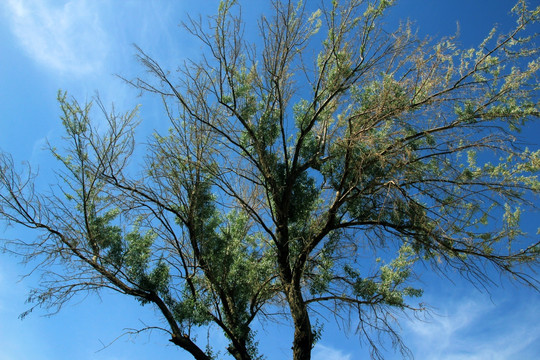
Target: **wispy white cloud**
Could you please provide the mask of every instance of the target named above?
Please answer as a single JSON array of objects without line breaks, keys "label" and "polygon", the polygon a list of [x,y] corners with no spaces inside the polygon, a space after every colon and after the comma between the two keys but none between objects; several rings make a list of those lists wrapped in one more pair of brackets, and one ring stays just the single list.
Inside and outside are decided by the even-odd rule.
[{"label": "wispy white cloud", "polygon": [[465,298],[444,307],[448,310],[443,314],[437,315],[427,320],[415,320],[404,324],[408,333],[405,340],[411,346],[416,359],[469,360],[491,359],[496,360],[523,358],[531,351],[530,347],[540,340],[540,324],[536,323],[540,312],[540,308],[533,302],[521,307],[514,306],[510,303],[501,301],[496,304],[480,298]]},{"label": "wispy white cloud", "polygon": [[59,6],[57,2],[45,0],[6,0],[4,4],[12,31],[27,54],[37,62],[59,73],[73,75],[82,75],[97,71],[101,68],[109,50],[107,34],[103,31],[98,9],[98,1],[80,0],[67,2]]},{"label": "wispy white cloud", "polygon": [[317,344],[313,350],[313,357],[312,355],[313,360],[352,360],[351,354],[348,354],[338,349],[327,346],[321,344]]}]

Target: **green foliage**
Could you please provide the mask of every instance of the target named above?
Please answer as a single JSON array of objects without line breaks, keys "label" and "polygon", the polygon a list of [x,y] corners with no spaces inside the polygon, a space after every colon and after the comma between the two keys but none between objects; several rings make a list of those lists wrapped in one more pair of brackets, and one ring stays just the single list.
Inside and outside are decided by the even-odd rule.
[{"label": "green foliage", "polygon": [[420,297],[424,291],[405,285],[412,273],[412,266],[419,259],[411,246],[404,245],[399,250],[398,257],[386,265],[381,266],[377,275],[368,278],[362,277],[360,273],[348,265],[344,267],[345,274],[350,278],[353,283],[353,289],[354,295],[370,302],[381,302],[388,305],[402,307],[405,305],[405,297]]},{"label": "green foliage", "polygon": [[[160,257],[154,265],[152,246],[157,236],[155,232],[150,229],[141,234],[139,225],[135,225],[131,232],[126,234],[126,240],[127,246],[123,260],[129,276],[141,290],[149,291],[168,296],[170,290],[169,285],[170,278],[169,267],[165,261]],[[147,304],[149,301],[143,298],[139,298],[140,304]]]},{"label": "green foliage", "polygon": [[87,131],[90,121],[90,117],[89,114],[93,103],[89,103],[82,107],[75,101],[69,102],[67,99],[67,92],[63,92],[59,91],[57,95],[57,99],[60,105],[62,111],[61,120],[66,131],[69,136],[79,136]]},{"label": "green foliage", "polygon": [[407,93],[407,89],[401,84],[390,74],[382,74],[382,79],[370,83],[360,89],[354,88],[354,97],[360,106],[358,111],[362,113],[372,113],[365,118],[373,117],[375,113],[377,119],[384,119],[390,116],[399,114],[410,104],[411,100]]},{"label": "green foliage", "polygon": [[187,287],[183,292],[180,301],[177,300],[173,301],[172,309],[175,317],[181,324],[185,324],[185,326],[195,325],[200,326],[208,325],[212,320],[211,314],[208,310],[212,305],[212,298],[201,288],[196,299]]},{"label": "green foliage", "polygon": [[321,295],[326,293],[329,289],[331,284],[335,277],[335,272],[334,274],[336,263],[335,258],[335,254],[338,249],[339,243],[339,238],[341,235],[339,231],[335,231],[329,235],[329,239],[324,244],[320,252],[318,252],[317,256],[310,264],[313,268],[309,269],[311,280],[309,290],[312,295]]},{"label": "green foliage", "polygon": [[115,225],[110,225],[110,222],[114,220],[119,214],[120,212],[118,208],[107,211],[103,216],[98,216],[93,208],[90,212],[88,221],[89,225],[89,238],[90,246],[96,248],[95,251],[106,251],[105,255],[101,255],[103,260],[107,263],[117,265],[121,264],[124,253],[124,247],[121,228]]}]

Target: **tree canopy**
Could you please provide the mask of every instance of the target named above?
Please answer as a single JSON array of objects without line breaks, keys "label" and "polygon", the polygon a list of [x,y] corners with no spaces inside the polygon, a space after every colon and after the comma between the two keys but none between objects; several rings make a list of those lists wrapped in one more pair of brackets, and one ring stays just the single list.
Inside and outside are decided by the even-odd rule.
[{"label": "tree canopy", "polygon": [[[346,0],[323,2],[315,12],[303,2],[273,1],[273,12],[259,18],[259,38],[251,42],[244,34],[244,21],[237,1],[223,0],[216,15],[207,20],[193,18],[183,26],[204,45],[204,54],[170,73],[141,48],[136,52],[148,75],[125,81],[144,92],[161,98],[169,131],[154,133],[143,146],[135,138],[139,109],[121,113],[109,109],[98,99],[83,105],[62,92],[58,95],[66,137],[62,147],[48,146],[58,162],[57,183],[45,191],[36,187],[32,169],[17,169],[8,153],[0,156],[0,220],[37,230],[37,239],[7,242],[6,249],[22,255],[26,261],[37,259],[44,278],[28,297],[35,306],[57,309],[78,293],[113,289],[157,310],[170,341],[199,360],[213,359],[220,349],[206,348],[192,334],[194,330],[214,326],[225,334],[230,343],[226,351],[237,360],[261,359],[253,326],[258,321],[279,319],[293,325],[292,353],[295,360],[310,359],[313,346],[324,333],[312,319],[324,308],[345,320],[352,319],[378,359],[380,334],[388,335],[399,352],[409,354],[396,331],[393,313],[423,311],[414,301],[423,294],[415,279],[417,263],[424,263],[443,274],[453,268],[478,285],[488,282],[490,268],[535,288],[539,283],[531,273],[538,264],[538,234],[526,234],[520,223],[520,213],[538,208],[540,150],[528,149],[520,140],[520,131],[538,117],[538,48],[529,28],[538,23],[540,7],[531,10],[523,0],[515,4],[516,27],[506,34],[493,30],[477,48],[461,49],[456,36],[437,40],[419,38],[408,21],[391,30],[383,19],[391,0]],[[144,145],[144,161],[131,159]]]}]

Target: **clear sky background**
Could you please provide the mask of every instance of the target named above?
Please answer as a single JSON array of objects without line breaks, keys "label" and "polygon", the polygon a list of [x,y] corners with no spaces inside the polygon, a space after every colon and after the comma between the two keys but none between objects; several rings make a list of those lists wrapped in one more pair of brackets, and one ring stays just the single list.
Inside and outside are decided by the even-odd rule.
[{"label": "clear sky background", "polygon": [[[162,125],[161,110],[152,99],[141,98],[113,74],[118,74],[130,78],[142,71],[134,56],[134,43],[158,60],[164,68],[174,69],[183,59],[199,56],[202,48],[177,25],[187,14],[213,14],[217,8],[216,0],[152,0],[113,1],[109,0],[1,0],[0,5],[0,149],[12,153],[18,163],[25,160],[38,169],[45,182],[52,166],[51,157],[43,150],[46,139],[57,142],[62,133],[56,94],[59,89],[66,90],[82,102],[99,92],[106,105],[114,102],[117,110],[126,110],[141,102],[142,133]],[[107,348],[101,349],[122,334],[124,328],[136,328],[156,322],[152,309],[139,306],[135,301],[113,294],[76,299],[54,317],[43,317],[44,312],[38,310],[22,321],[17,316],[29,307],[24,302],[28,291],[37,277],[19,279],[25,268],[14,258],[0,253],[0,360],[144,359],[153,358],[192,359],[189,355],[168,344],[167,337],[160,333],[144,334],[137,337],[122,337]],[[507,280],[495,277],[496,285],[490,293],[482,292],[454,274],[448,279],[437,278],[426,269],[422,271],[425,294],[421,300],[433,306],[435,315],[427,319],[402,319],[402,335],[418,359],[537,359],[540,353],[540,297],[537,292],[510,284]],[[456,30],[456,22],[460,21],[461,43],[466,47],[477,45],[496,22],[502,30],[510,28],[515,22],[509,15],[513,0],[403,0],[393,9],[387,20],[389,24],[407,18],[415,19],[421,35],[452,35]],[[314,350],[314,360],[365,359],[368,350],[352,331],[346,336],[329,323],[323,337]],[[286,359],[293,338],[290,329],[268,325],[259,330],[263,352],[270,359]],[[268,5],[268,1],[250,0],[244,10],[246,17],[254,16]],[[1,238],[34,236],[26,231],[1,227]],[[529,141],[540,143],[537,125],[533,131],[525,134]],[[527,216],[531,230],[538,226],[538,213]],[[225,338],[213,335],[214,344],[225,343]],[[388,352],[388,359],[399,359],[398,355]]]}]

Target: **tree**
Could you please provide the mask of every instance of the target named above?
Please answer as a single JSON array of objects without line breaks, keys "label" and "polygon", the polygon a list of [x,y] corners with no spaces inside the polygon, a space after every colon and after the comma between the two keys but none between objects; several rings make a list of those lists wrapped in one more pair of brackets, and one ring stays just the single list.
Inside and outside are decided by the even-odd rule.
[{"label": "tree", "polygon": [[235,1],[225,0],[208,26],[195,18],[184,26],[207,47],[203,58],[183,65],[177,80],[140,48],[137,57],[151,76],[127,81],[133,86],[161,97],[170,127],[168,134],[155,133],[147,144],[145,162],[138,171],[130,160],[136,148],[137,108],[123,115],[109,110],[96,98],[107,125],[103,130],[92,121],[92,102],[83,105],[59,92],[67,150],[50,149],[61,167],[53,192],[36,190],[32,170],[18,171],[7,153],[0,157],[0,213],[3,220],[39,231],[37,241],[11,241],[6,248],[30,260],[39,259],[44,281],[28,297],[37,306],[58,309],[77,293],[112,289],[158,309],[171,342],[200,360],[214,358],[213,349],[204,349],[191,334],[194,329],[216,325],[231,342],[227,350],[235,359],[259,359],[253,321],[284,316],[294,326],[293,359],[309,359],[316,339],[322,335],[312,318],[319,309],[330,309],[338,317],[358,316],[358,329],[372,346],[374,358],[381,357],[377,333],[387,333],[404,356],[408,352],[395,330],[391,314],[401,311],[422,311],[411,302],[423,292],[414,286],[415,263],[422,262],[443,273],[451,266],[479,285],[489,281],[489,268],[536,288],[538,281],[528,272],[538,264],[539,241],[522,230],[519,221],[521,209],[534,209],[539,192],[540,151],[530,151],[519,142],[519,130],[538,115],[538,49],[526,30],[539,20],[540,7],[530,10],[522,0],[513,9],[518,24],[510,33],[498,35],[495,28],[477,49],[459,50],[455,37],[436,41],[417,38],[408,22],[389,32],[381,20],[392,1],[348,0],[322,4],[314,13],[301,3],[274,1],[272,16],[259,19],[260,40],[250,44],[243,36],[243,21]]}]

